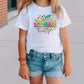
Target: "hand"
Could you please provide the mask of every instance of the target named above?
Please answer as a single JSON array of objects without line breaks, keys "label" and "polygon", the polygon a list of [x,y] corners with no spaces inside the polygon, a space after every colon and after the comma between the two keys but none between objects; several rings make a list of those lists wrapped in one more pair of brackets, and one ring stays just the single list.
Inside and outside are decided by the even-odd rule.
[{"label": "hand", "polygon": [[19,71],[19,76],[20,76],[24,79],[28,80],[28,76],[30,76],[29,72],[29,68],[28,68],[27,64],[23,66],[20,66]]},{"label": "hand", "polygon": [[69,62],[65,62],[63,68],[63,75],[65,72],[65,77],[69,76],[71,74],[72,68],[72,64]]}]

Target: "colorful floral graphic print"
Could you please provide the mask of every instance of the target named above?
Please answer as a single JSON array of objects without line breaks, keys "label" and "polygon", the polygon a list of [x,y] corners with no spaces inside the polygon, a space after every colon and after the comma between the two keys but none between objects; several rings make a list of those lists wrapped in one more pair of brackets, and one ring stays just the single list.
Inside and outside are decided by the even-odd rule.
[{"label": "colorful floral graphic print", "polygon": [[48,34],[52,31],[56,29],[56,20],[53,20],[51,17],[51,15],[46,15],[48,16],[42,15],[43,16],[39,15],[39,18],[38,16],[36,21],[35,19],[34,26],[36,29],[37,27],[38,32],[47,32]]}]

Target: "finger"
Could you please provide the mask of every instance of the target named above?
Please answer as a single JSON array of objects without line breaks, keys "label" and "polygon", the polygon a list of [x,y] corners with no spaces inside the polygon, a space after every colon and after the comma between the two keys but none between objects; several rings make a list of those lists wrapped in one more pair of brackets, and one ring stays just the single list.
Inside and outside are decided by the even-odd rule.
[{"label": "finger", "polygon": [[68,75],[68,73],[65,73],[65,77],[69,76]]},{"label": "finger", "polygon": [[68,77],[71,73],[70,71],[68,74]]},{"label": "finger", "polygon": [[70,72],[69,72],[68,76],[72,73]]},{"label": "finger", "polygon": [[28,75],[26,74],[25,78],[28,80]]},{"label": "finger", "polygon": [[65,73],[65,70],[63,70],[63,73]]},{"label": "finger", "polygon": [[67,75],[68,77],[70,74],[70,72],[68,72]]},{"label": "finger", "polygon": [[25,75],[23,75],[22,78],[25,79]]},{"label": "finger", "polygon": [[65,73],[65,71],[62,72]]},{"label": "finger", "polygon": [[28,73],[28,76],[30,76],[30,73]]}]

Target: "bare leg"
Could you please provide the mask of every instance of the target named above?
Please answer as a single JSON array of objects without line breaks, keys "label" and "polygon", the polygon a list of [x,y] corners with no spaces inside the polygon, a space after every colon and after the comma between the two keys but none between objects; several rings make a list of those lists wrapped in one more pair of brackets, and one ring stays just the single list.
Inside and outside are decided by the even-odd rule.
[{"label": "bare leg", "polygon": [[29,77],[30,81],[30,84],[43,84],[43,73],[42,75],[35,77]]},{"label": "bare leg", "polygon": [[62,77],[56,78],[57,77],[53,78],[49,77],[46,76],[46,78],[47,84],[62,84]]}]

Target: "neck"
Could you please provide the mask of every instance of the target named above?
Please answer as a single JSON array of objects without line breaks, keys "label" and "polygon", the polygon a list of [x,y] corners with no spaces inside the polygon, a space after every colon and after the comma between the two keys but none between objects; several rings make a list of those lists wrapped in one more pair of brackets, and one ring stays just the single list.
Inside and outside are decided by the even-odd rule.
[{"label": "neck", "polygon": [[36,2],[35,2],[37,5],[45,7],[50,5],[50,4],[49,0],[36,0]]}]

